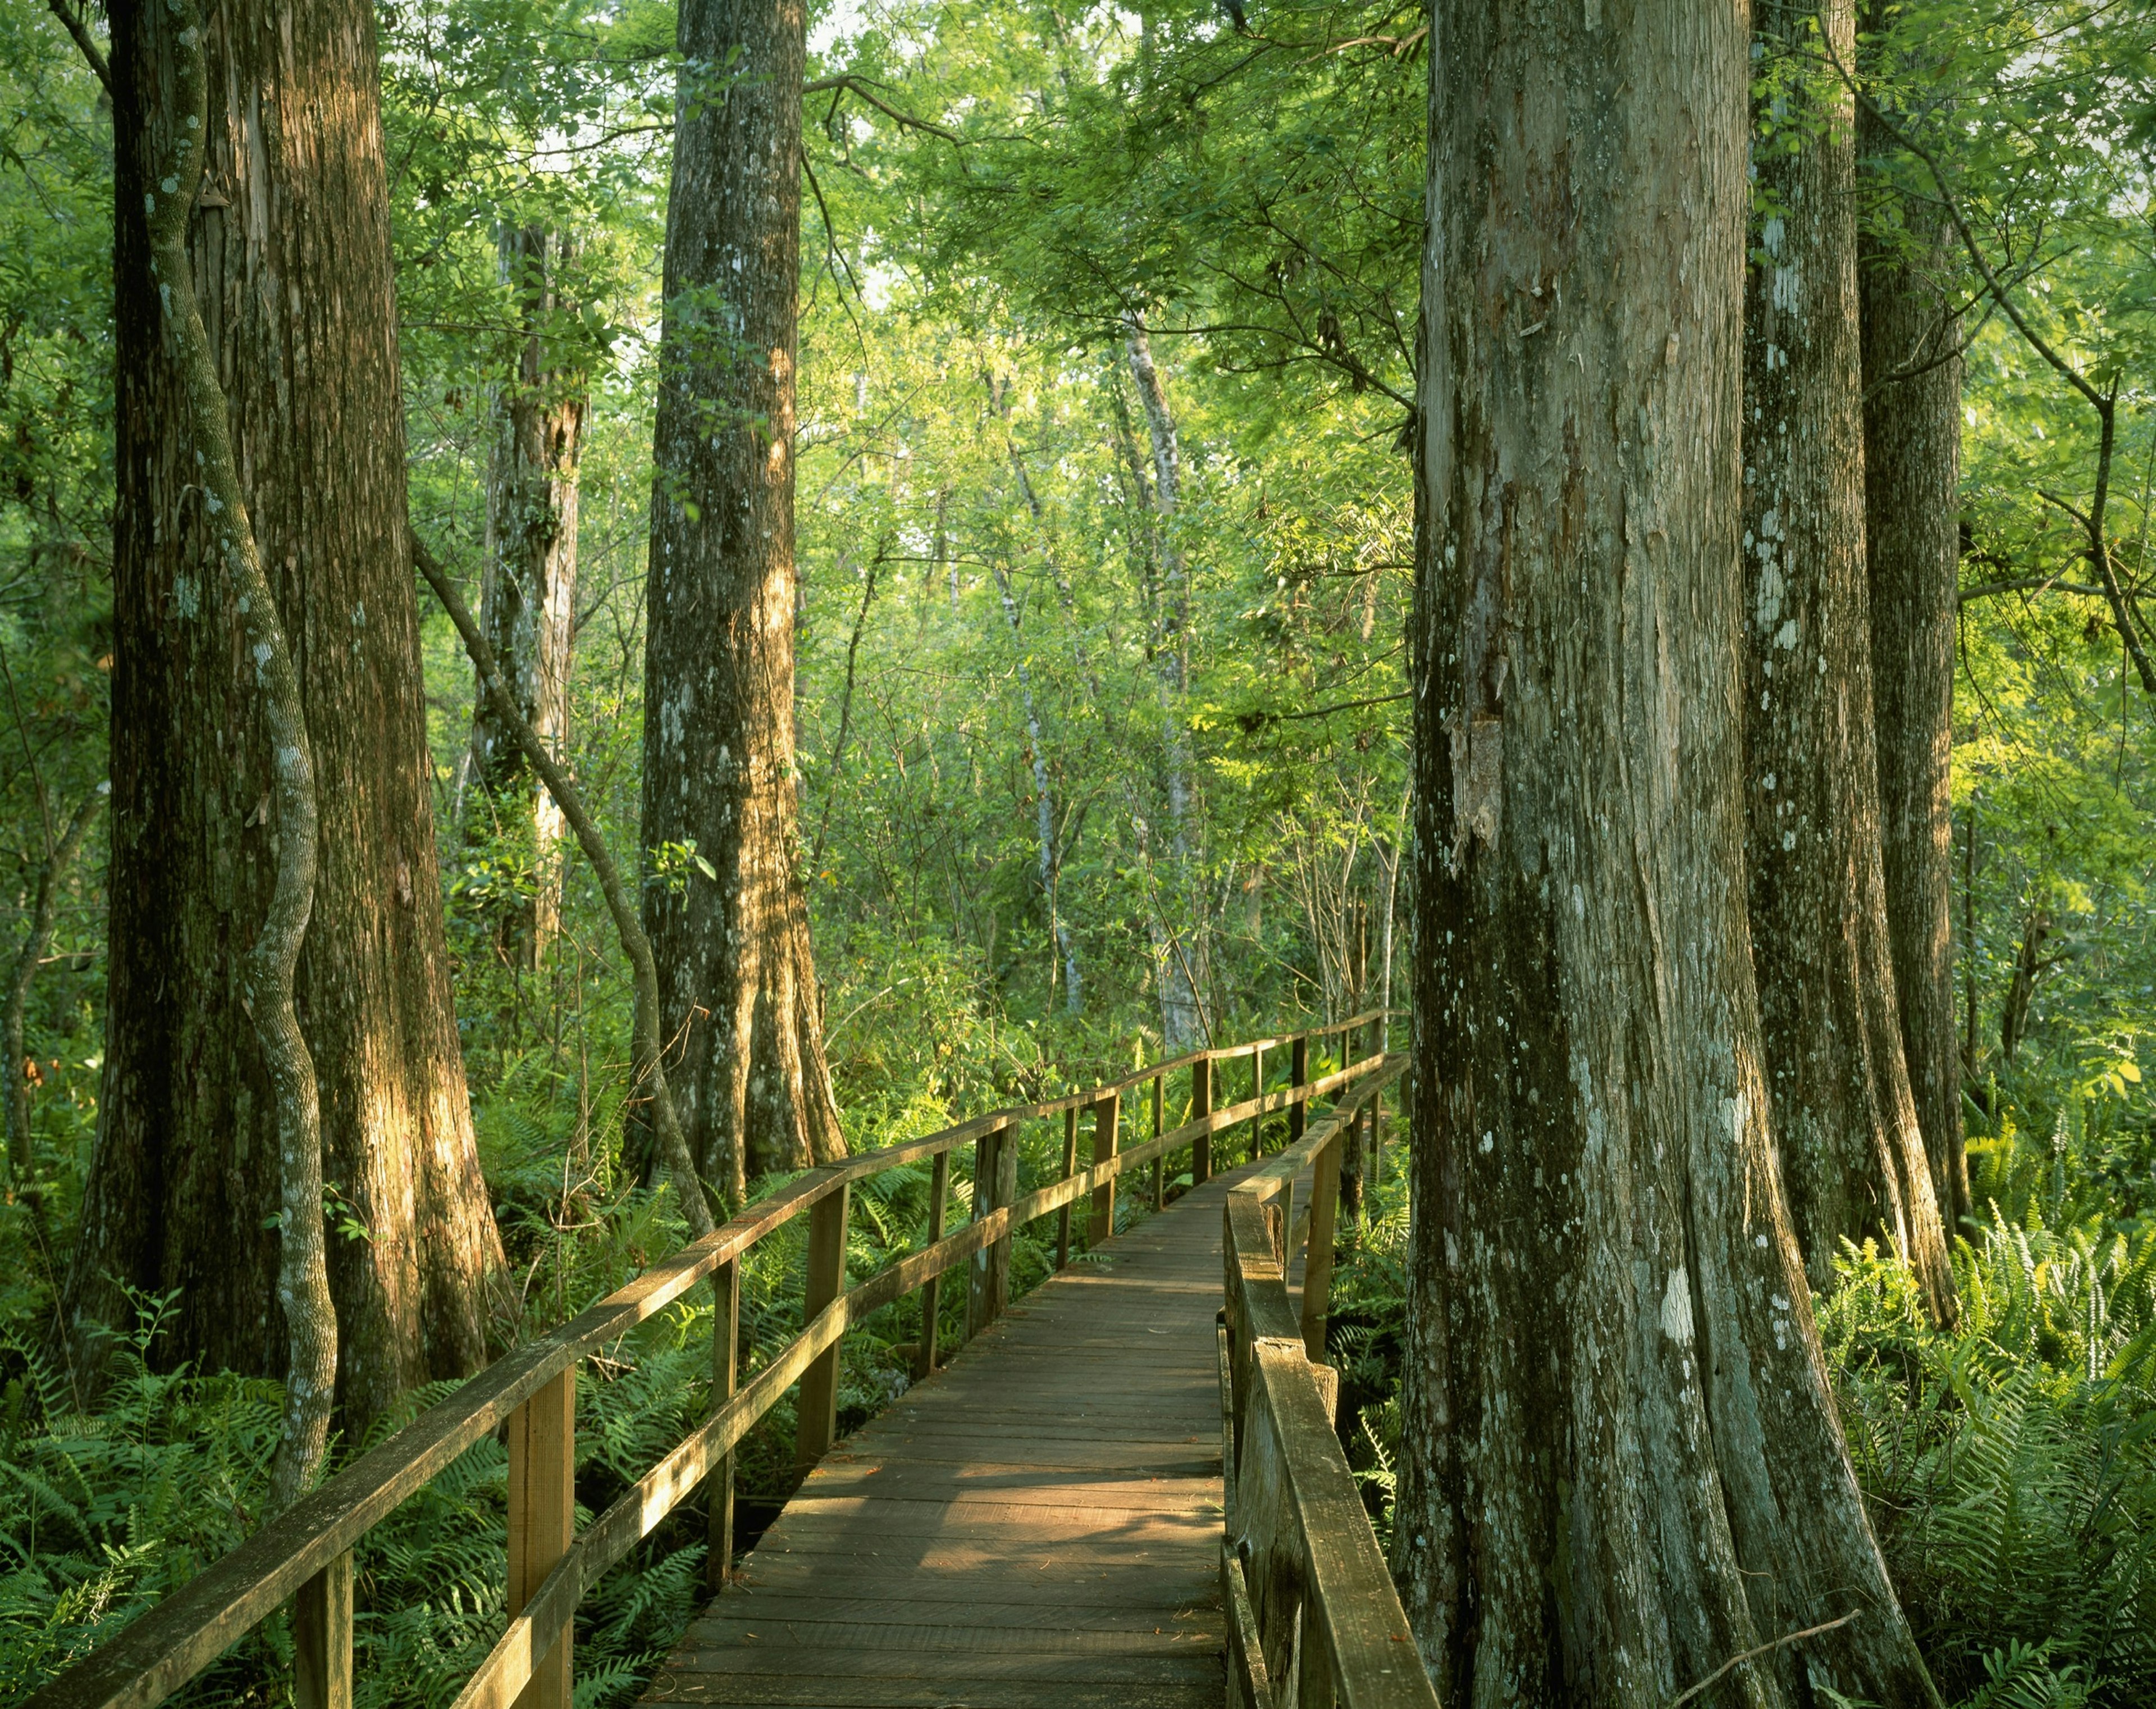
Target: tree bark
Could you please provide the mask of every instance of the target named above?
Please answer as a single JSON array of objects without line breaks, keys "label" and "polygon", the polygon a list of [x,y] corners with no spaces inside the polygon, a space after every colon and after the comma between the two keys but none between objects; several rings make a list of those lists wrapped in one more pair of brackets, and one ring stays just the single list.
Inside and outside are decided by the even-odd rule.
[{"label": "tree bark", "polygon": [[50,942],[59,892],[78,856],[93,821],[109,795],[109,784],[101,784],[80,803],[38,872],[29,926],[14,968],[5,1008],[4,1039],[0,1043],[8,1067],[8,1149],[13,1179],[19,1184],[28,1181],[34,1165],[29,1089],[29,1063],[24,1053],[28,994]]},{"label": "tree bark", "polygon": [[[1414,1632],[1443,1701],[1660,1708],[1755,1646],[1723,1700],[1773,1709],[1815,1701],[1813,1681],[1893,1709],[1938,1704],[1877,1552],[1840,1430],[1773,1141],[1744,902],[1739,423],[1746,178],[1746,9],[1740,3],[1522,8],[1440,0],[1433,13],[1430,167],[1420,385],[1419,564],[1411,647],[1414,684],[1411,1230],[1396,1568]],[[1855,1619],[1797,1642],[1779,1641],[1854,1612]]]},{"label": "tree bark", "polygon": [[[557,759],[567,744],[578,560],[578,468],[586,404],[585,377],[552,322],[564,311],[560,273],[568,252],[565,239],[541,227],[505,230],[500,245],[503,275],[517,302],[521,331],[515,374],[502,390],[490,457],[486,541],[480,620],[522,718]],[[532,865],[532,898],[497,922],[500,943],[511,965],[536,970],[559,928],[563,821],[560,808],[535,778],[521,746],[482,692],[475,697],[471,771],[502,823],[529,820]]]},{"label": "tree bark", "polygon": [[[486,1358],[487,1279],[501,1255],[474,1146],[443,936],[406,506],[395,317],[372,12],[355,0],[293,9],[231,0],[208,20],[208,165],[187,236],[195,288],[226,400],[235,466],[300,682],[321,805],[321,857],[310,927],[295,975],[297,1011],[319,1073],[325,1173],[367,1233],[333,1241],[327,1263],[340,1330],[339,1403],[357,1431],[413,1384],[470,1372]],[[278,869],[271,752],[256,715],[255,661],[240,639],[244,597],[211,536],[199,471],[170,424],[185,419],[186,390],[150,277],[143,196],[162,192],[179,19],[162,3],[116,6],[118,416],[109,995],[100,1126],[63,1305],[78,1376],[95,1379],[99,1325],[131,1320],[121,1283],[182,1295],[159,1357],[267,1375],[285,1372],[287,1331],[275,1295],[280,1168],[273,1089],[248,1013],[247,963]]]},{"label": "tree bark", "polygon": [[1747,281],[1743,401],[1747,811],[1749,909],[1772,1109],[1797,1237],[1815,1291],[1829,1292],[1843,1241],[1880,1235],[1914,1268],[1935,1321],[1953,1316],[1953,1279],[1939,1207],[1907,1074],[1887,912],[1876,753],[1866,573],[1856,250],[1853,103],[1844,85],[1805,75],[1815,20],[1845,64],[1854,50],[1852,0],[1830,0],[1819,13],[1762,11],[1763,65],[1789,77],[1756,116],[1753,166],[1767,212]]},{"label": "tree bark", "polygon": [[[1890,238],[1873,237],[1861,245],[1859,279],[1864,408],[1865,517],[1886,904],[1907,1075],[1940,1205],[1950,1232],[1973,1212],[1964,1136],[1954,986],[1950,759],[1959,546],[1959,460],[1963,377],[1960,321],[1938,282],[1950,256],[1951,233],[1936,213],[1912,197],[1898,204],[1906,235],[1929,235],[1915,255]],[[1860,161],[1877,160],[1892,147],[1868,109],[1857,117]]]},{"label": "tree bark", "polygon": [[845,1151],[825,1060],[804,887],[797,865],[793,713],[795,589],[793,444],[804,13],[800,0],[688,0],[680,12],[679,44],[684,56],[668,224],[648,612],[643,793],[643,843],[649,854],[693,842],[696,854],[680,885],[647,880],[642,912],[659,963],[663,1034],[682,1057],[671,1081],[699,1172],[735,1203],[753,1175],[827,1161]]},{"label": "tree bark", "polygon": [[1188,644],[1190,605],[1186,563],[1177,533],[1182,461],[1173,417],[1142,322],[1133,316],[1126,321],[1126,355],[1147,422],[1152,451],[1153,528],[1161,584],[1154,656],[1163,703],[1162,780],[1166,801],[1172,886],[1165,929],[1175,943],[1189,937],[1193,949],[1162,960],[1158,975],[1166,1049],[1173,1056],[1200,1044],[1201,1019],[1193,975],[1185,960],[1199,948],[1187,911],[1194,898],[1189,831],[1191,764],[1183,718],[1189,685]]}]

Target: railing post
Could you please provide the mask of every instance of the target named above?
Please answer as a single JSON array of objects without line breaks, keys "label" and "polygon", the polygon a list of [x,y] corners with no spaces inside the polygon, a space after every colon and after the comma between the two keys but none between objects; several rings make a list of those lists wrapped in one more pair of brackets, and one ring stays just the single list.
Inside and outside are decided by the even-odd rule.
[{"label": "railing post", "polygon": [[[511,1416],[509,1426],[508,1557],[506,1611],[512,1618],[529,1601],[571,1545],[574,1524],[575,1368],[573,1363],[539,1389]],[[571,1709],[573,1620],[569,1620],[547,1645],[547,1634],[534,1634],[534,1647],[547,1646],[526,1687],[516,1700],[516,1709]]]},{"label": "railing post", "polygon": [[[1156,1074],[1152,1080],[1150,1089],[1152,1139],[1158,1141],[1164,1132],[1164,1074]],[[1164,1208],[1164,1158],[1157,1152],[1152,1163],[1152,1207],[1156,1212]]]},{"label": "railing post", "polygon": [[[1091,1163],[1096,1167],[1116,1155],[1119,1140],[1119,1095],[1112,1094],[1092,1104],[1093,1125]],[[1096,1248],[1113,1236],[1116,1181],[1111,1178],[1094,1190],[1089,1235],[1089,1246]]]},{"label": "railing post", "polygon": [[1339,1145],[1338,1188],[1339,1197],[1337,1220],[1353,1228],[1360,1223],[1363,1195],[1363,1152],[1365,1111],[1358,1109],[1349,1119]]},{"label": "railing post", "polygon": [[1342,1123],[1312,1157],[1312,1173],[1305,1256],[1301,1320],[1306,1358],[1321,1363],[1324,1357],[1339,1179],[1343,1147],[1352,1137],[1352,1125]]},{"label": "railing post", "polygon": [[1383,1185],[1383,1104],[1384,1090],[1381,1089],[1372,1099],[1370,1143],[1371,1158],[1371,1182],[1373,1192]]},{"label": "railing post", "polygon": [[[921,1285],[921,1331],[914,1363],[914,1380],[924,1380],[934,1373],[937,1350],[942,1278],[940,1274],[931,1277]],[[951,1155],[947,1149],[936,1154],[932,1170],[931,1203],[926,1244],[932,1247],[944,1238]]]},{"label": "railing post", "polygon": [[[1309,1048],[1308,1034],[1303,1034],[1294,1038],[1291,1048],[1291,1086],[1300,1088],[1308,1084]],[[1306,1107],[1304,1102],[1297,1101],[1290,1109],[1288,1126],[1288,1143],[1291,1145],[1301,1139],[1306,1126]]]},{"label": "railing post", "polygon": [[[974,1217],[977,1221],[1009,1204],[1016,1196],[1016,1161],[1015,1129],[1006,1125],[983,1135],[975,1145]],[[969,1339],[998,1318],[1008,1304],[1011,1235],[1009,1230],[976,1255],[969,1269],[967,1332]]]},{"label": "railing post", "polygon": [[[1212,1060],[1209,1055],[1200,1055],[1191,1067],[1193,1120],[1210,1114],[1212,1108]],[[1211,1178],[1211,1135],[1208,1133],[1199,1135],[1193,1142],[1192,1181],[1194,1188]]]},{"label": "railing post", "polygon": [[[713,1296],[711,1413],[715,1415],[735,1396],[738,1374],[739,1259],[721,1265],[711,1276]],[[731,1451],[718,1460],[707,1477],[706,1489],[708,1544],[706,1567],[706,1588],[715,1594],[722,1589],[731,1567],[734,1514],[734,1458]]]},{"label": "railing post", "polygon": [[[847,1227],[850,1184],[843,1182],[813,1205],[809,1212],[803,1320],[804,1328],[844,1291]],[[835,1341],[808,1366],[801,1377],[797,1403],[796,1464],[803,1473],[819,1461],[835,1439],[840,1346]]]},{"label": "railing post", "polygon": [[[1077,1106],[1074,1104],[1065,1109],[1064,1131],[1060,1180],[1068,1181],[1076,1171]],[[1055,1265],[1059,1271],[1067,1267],[1069,1260],[1072,1219],[1072,1207],[1066,1204],[1059,1210]]]},{"label": "railing post", "polygon": [[294,1698],[295,1709],[352,1709],[352,1554],[346,1550],[302,1585],[295,1599],[293,1626],[295,1655]]},{"label": "railing post", "polygon": [[[1265,1088],[1265,1052],[1262,1045],[1255,1048],[1253,1054],[1254,1068],[1252,1086],[1254,1099],[1262,1099]],[[1263,1154],[1263,1115],[1261,1112],[1252,1117],[1250,1125],[1250,1153],[1249,1161],[1255,1162]]]}]

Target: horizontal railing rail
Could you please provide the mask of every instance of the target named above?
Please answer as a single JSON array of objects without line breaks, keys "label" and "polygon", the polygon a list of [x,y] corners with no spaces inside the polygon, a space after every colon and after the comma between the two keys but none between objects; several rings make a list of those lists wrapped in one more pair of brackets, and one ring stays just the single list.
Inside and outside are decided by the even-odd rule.
[{"label": "horizontal railing rail", "polygon": [[[918,1376],[935,1368],[940,1278],[968,1265],[968,1337],[993,1321],[1008,1302],[1011,1239],[1019,1227],[1058,1212],[1057,1267],[1069,1262],[1070,1207],[1090,1198],[1092,1243],[1111,1234],[1118,1177],[1150,1164],[1153,1205],[1163,1203],[1163,1163],[1188,1147],[1194,1187],[1212,1176],[1214,1140],[1247,1121],[1255,1157],[1265,1118],[1286,1113],[1291,1145],[1302,1137],[1309,1104],[1345,1094],[1386,1067],[1382,1051],[1354,1058],[1352,1042],[1378,1011],[1299,1032],[1195,1052],[1082,1092],[989,1112],[924,1137],[848,1157],[808,1171],[547,1335],[506,1356],[291,1507],[28,1700],[26,1709],[150,1709],[195,1679],[232,1644],[289,1602],[294,1609],[295,1700],[300,1709],[346,1709],[352,1699],[353,1546],[474,1444],[506,1427],[510,1446],[508,1628],[455,1701],[458,1709],[568,1709],[572,1622],[583,1594],[701,1485],[708,1485],[714,1587],[732,1557],[732,1449],[798,1382],[796,1460],[805,1470],[835,1437],[839,1342],[849,1328],[912,1291],[923,1295]],[[708,1279],[715,1290],[714,1408],[708,1420],[584,1529],[573,1537],[576,1368]],[[804,1215],[809,1219],[803,1328],[767,1365],[737,1386],[739,1263],[760,1241]],[[927,1244],[856,1284],[845,1276],[846,1221],[852,1183],[925,1161],[934,1164]],[[1022,1196],[1016,1192],[1019,1125],[1060,1114],[1065,1119],[1060,1178]],[[958,1233],[943,1233],[952,1154],[973,1144],[973,1218]],[[1126,1150],[1118,1141],[1124,1094],[1149,1089],[1152,1137]],[[1251,1096],[1214,1108],[1217,1068],[1251,1058]],[[1188,1073],[1190,1119],[1163,1130],[1167,1077]],[[1266,1089],[1264,1058],[1281,1048],[1291,1053],[1289,1084]],[[1078,1119],[1091,1112],[1091,1159],[1076,1163]],[[1312,1048],[1339,1063],[1313,1075]]]},{"label": "horizontal railing rail", "polygon": [[[1227,1620],[1230,1709],[1437,1709],[1437,1701],[1337,1431],[1337,1373],[1324,1362],[1337,1219],[1343,1163],[1358,1176],[1366,1145],[1374,1180],[1383,1164],[1383,1096],[1403,1073],[1405,1058],[1394,1054],[1363,1076],[1301,1140],[1230,1188],[1224,1212],[1224,1305],[1219,1336],[1225,1521],[1220,1571]],[[1299,1300],[1290,1289],[1293,1257],[1304,1257]],[[1296,1183],[1306,1170],[1309,1181],[1296,1207]]]}]

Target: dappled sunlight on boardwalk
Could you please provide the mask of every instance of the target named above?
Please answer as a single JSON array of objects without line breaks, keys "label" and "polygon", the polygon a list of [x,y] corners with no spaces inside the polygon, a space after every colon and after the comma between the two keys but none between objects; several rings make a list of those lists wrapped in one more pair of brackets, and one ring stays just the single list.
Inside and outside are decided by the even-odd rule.
[{"label": "dappled sunlight on boardwalk", "polygon": [[1217,1709],[1224,1689],[1218,1565],[1221,1520],[1219,1402],[1215,1335],[1224,1179],[1208,1184],[1024,1298],[932,1380],[919,1386],[829,1454],[746,1560],[739,1578],[693,1625],[646,1696],[650,1703],[800,1705],[1141,1709]]}]

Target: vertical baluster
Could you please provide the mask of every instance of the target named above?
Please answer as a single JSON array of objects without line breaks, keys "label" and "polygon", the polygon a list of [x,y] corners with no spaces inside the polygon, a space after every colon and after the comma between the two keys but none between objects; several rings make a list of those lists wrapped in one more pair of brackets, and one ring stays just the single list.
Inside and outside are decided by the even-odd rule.
[{"label": "vertical baluster", "polygon": [[[542,1387],[511,1415],[509,1426],[508,1562],[506,1612],[512,1616],[521,1610],[571,1545],[574,1524],[575,1367],[572,1365]],[[570,1619],[555,1634],[535,1633],[534,1647],[547,1646],[528,1685],[516,1701],[516,1709],[571,1709],[573,1621]]]},{"label": "vertical baluster", "polygon": [[[1065,1110],[1063,1144],[1060,1180],[1068,1181],[1076,1170],[1077,1107],[1074,1104]],[[1055,1268],[1060,1270],[1067,1267],[1069,1260],[1073,1208],[1067,1203],[1059,1210]]]},{"label": "vertical baluster", "polygon": [[1385,1094],[1382,1090],[1373,1098],[1371,1110],[1371,1178],[1373,1192],[1382,1185],[1383,1132],[1383,1100]]},{"label": "vertical baluster", "polygon": [[[1192,1113],[1194,1120],[1209,1115],[1212,1109],[1212,1061],[1209,1055],[1200,1055],[1191,1067]],[[1209,1133],[1202,1133],[1193,1141],[1192,1187],[1203,1185],[1211,1176],[1212,1137]]]},{"label": "vertical baluster", "polygon": [[[711,1413],[716,1415],[735,1395],[738,1376],[739,1259],[719,1266],[711,1277],[715,1307],[712,1335]],[[714,1594],[721,1590],[731,1567],[734,1522],[734,1456],[729,1452],[716,1463],[706,1482],[707,1526],[706,1585]]]},{"label": "vertical baluster", "polygon": [[[803,1319],[804,1328],[844,1291],[847,1227],[850,1184],[843,1182],[812,1206],[809,1214]],[[809,1365],[801,1377],[798,1396],[796,1458],[798,1468],[805,1473],[820,1459],[835,1439],[840,1346],[835,1341]]]},{"label": "vertical baluster", "polygon": [[295,1656],[294,1699],[297,1709],[352,1709],[352,1555],[347,1549],[303,1584],[295,1598],[293,1620]]},{"label": "vertical baluster", "polygon": [[[1291,1046],[1291,1085],[1299,1089],[1307,1084],[1309,1078],[1309,1037],[1306,1034],[1296,1037]],[[1301,1140],[1306,1126],[1306,1104],[1300,1100],[1291,1106],[1288,1122],[1288,1143],[1291,1145]]]},{"label": "vertical baluster", "polygon": [[[921,1288],[921,1331],[914,1362],[914,1379],[920,1382],[932,1375],[936,1367],[939,1327],[942,1276],[932,1275]],[[944,1238],[951,1155],[947,1149],[937,1153],[932,1168],[931,1202],[926,1245],[932,1247]]]},{"label": "vertical baluster", "polygon": [[[1254,1099],[1262,1099],[1265,1090],[1264,1048],[1260,1045],[1254,1049],[1252,1089]],[[1263,1115],[1261,1112],[1252,1117],[1250,1124],[1250,1150],[1249,1161],[1255,1162],[1263,1155]]]},{"label": "vertical baluster", "polygon": [[[1164,1074],[1155,1074],[1150,1084],[1152,1138],[1158,1141],[1164,1132]],[[1164,1208],[1164,1158],[1156,1152],[1152,1166],[1152,1207],[1157,1212]]]},{"label": "vertical baluster", "polygon": [[[1119,1096],[1112,1093],[1091,1105],[1093,1121],[1091,1163],[1096,1167],[1116,1156],[1119,1140]],[[1088,1245],[1096,1248],[1113,1236],[1116,1183],[1112,1177],[1094,1190]]]}]

